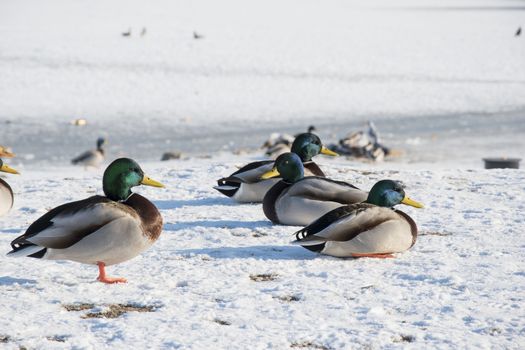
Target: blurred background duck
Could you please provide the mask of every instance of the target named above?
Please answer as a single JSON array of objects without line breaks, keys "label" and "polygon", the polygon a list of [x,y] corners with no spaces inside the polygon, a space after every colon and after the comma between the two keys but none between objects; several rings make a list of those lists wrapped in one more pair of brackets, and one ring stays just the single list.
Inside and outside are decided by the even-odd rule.
[{"label": "blurred background duck", "polygon": [[[13,192],[10,186],[7,182],[0,178],[0,216],[7,214],[12,207],[14,202],[14,197]],[[16,170],[10,167],[3,163],[2,159],[0,159],[0,172],[3,172],[13,174],[20,174]]]},{"label": "blurred background duck", "polygon": [[423,205],[407,197],[401,183],[390,180],[383,180],[376,183],[370,191],[366,202],[362,203],[342,206],[327,213],[296,233],[297,240],[292,242],[312,251],[337,257],[372,257],[381,258],[394,257],[390,254],[406,251],[411,248],[416,242],[418,230],[416,224],[412,218],[402,211],[391,208],[398,204],[404,204],[418,208],[423,208]]},{"label": "blurred background duck", "polygon": [[0,157],[3,158],[12,158],[16,155],[13,153],[12,154],[12,149],[9,147],[1,146],[0,144]]},{"label": "blurred background duck", "polygon": [[303,226],[309,224],[326,213],[343,205],[364,202],[369,194],[346,182],[332,180],[324,177],[312,176],[304,177],[303,163],[295,153],[285,153],[277,158],[273,169],[262,176],[263,180],[281,175],[282,179],[267,192],[263,200],[263,210],[267,218],[276,224]]},{"label": "blurred background duck", "polygon": [[279,155],[283,153],[290,152],[292,144],[295,138],[292,135],[284,133],[272,133],[267,141],[263,144],[261,148],[266,148],[265,155],[275,160]]},{"label": "blurred background duck", "polygon": [[86,199],[61,205],[51,210],[30,225],[26,232],[11,242],[12,250],[8,255],[14,257],[24,256],[43,259],[76,261],[81,263],[98,265],[99,271],[98,281],[106,283],[127,282],[122,278],[111,278],[106,275],[105,266],[117,264],[133,258],[151,246],[158,238],[162,230],[163,220],[157,208],[146,198],[131,191],[132,187],[143,185],[158,187],[164,187],[162,184],[146,176],[141,168],[134,160],[127,158],[120,158],[111,163],[103,174],[103,188],[105,196],[96,195]]},{"label": "blurred background duck", "polygon": [[72,164],[77,165],[82,165],[86,167],[93,167],[98,168],[103,162],[105,158],[105,152],[103,147],[106,143],[106,139],[100,136],[97,140],[97,148],[94,150],[90,150],[83,153],[72,160]]},{"label": "blurred background duck", "polygon": [[[271,157],[269,158],[276,159],[280,155],[291,151],[291,146],[296,138],[302,134],[300,133],[293,136],[289,134],[283,133],[272,133],[267,141],[263,144],[261,148],[266,148],[265,155]],[[316,130],[315,126],[311,125],[307,129],[307,133],[312,133]]]},{"label": "blurred background duck", "polygon": [[[213,187],[223,194],[239,202],[249,202],[258,203],[262,201],[267,191],[275,184],[281,180],[279,178],[271,179],[261,179],[261,176],[274,168],[274,160],[264,160],[266,161],[253,162],[248,164],[229,176],[218,180],[218,185]],[[322,143],[317,135],[310,133],[303,133],[296,138],[293,143],[291,149],[293,153],[297,154],[304,164],[304,172],[309,176],[318,176],[325,177],[324,173],[315,162],[311,158],[321,153],[326,155],[337,156],[337,153],[328,150]]]}]

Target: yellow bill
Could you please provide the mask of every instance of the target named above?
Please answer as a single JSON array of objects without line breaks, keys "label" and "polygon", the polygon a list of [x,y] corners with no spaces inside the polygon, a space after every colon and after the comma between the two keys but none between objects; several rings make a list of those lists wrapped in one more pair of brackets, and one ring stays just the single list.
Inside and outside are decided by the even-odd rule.
[{"label": "yellow bill", "polygon": [[20,174],[19,172],[12,168],[11,168],[8,166],[4,164],[0,167],[0,171],[13,174]]},{"label": "yellow bill", "polygon": [[261,176],[261,179],[266,180],[264,179],[269,179],[275,177],[280,176],[280,174],[276,168],[273,168],[272,170],[265,173]]},{"label": "yellow bill", "polygon": [[339,156],[339,154],[335,152],[332,151],[324,146],[322,146],[321,151],[322,154],[333,156]]},{"label": "yellow bill", "polygon": [[424,205],[405,196],[403,200],[400,202],[406,205],[412,206],[418,208],[424,208]]},{"label": "yellow bill", "polygon": [[155,187],[164,188],[165,186],[161,183],[155,180],[154,180],[147,176],[144,176],[142,181],[141,182],[142,185],[150,186]]}]

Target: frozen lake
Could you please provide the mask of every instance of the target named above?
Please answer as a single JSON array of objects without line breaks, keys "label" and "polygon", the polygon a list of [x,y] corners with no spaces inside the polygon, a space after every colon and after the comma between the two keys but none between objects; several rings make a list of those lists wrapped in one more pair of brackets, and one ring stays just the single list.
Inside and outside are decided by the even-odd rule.
[{"label": "frozen lake", "polygon": [[[514,35],[522,20],[525,7],[514,1],[404,1],[393,3],[385,1],[325,1],[321,7],[316,1],[267,1],[263,3],[228,0],[217,3],[203,0],[191,2],[158,0],[148,3],[122,1],[108,2],[52,1],[45,4],[29,0],[6,0],[0,6],[0,144],[10,145],[21,157],[16,161],[26,163],[49,161],[65,163],[80,152],[93,147],[97,136],[107,136],[110,155],[126,154],[142,160],[158,160],[163,152],[172,150],[201,155],[244,148],[255,150],[272,131],[297,133],[314,123],[325,142],[335,141],[347,133],[361,128],[365,121],[374,120],[388,145],[405,151],[404,162],[453,160],[457,164],[479,166],[481,156],[523,156],[525,136],[525,38]],[[75,118],[87,118],[88,127],[74,128],[68,123]],[[193,32],[199,33],[204,38],[194,39]],[[131,29],[130,37],[121,35]]]},{"label": "frozen lake", "polygon": [[[257,149],[271,132],[278,131],[294,134],[305,130],[308,125],[314,124],[325,143],[336,142],[348,132],[365,129],[366,118],[335,118],[332,122],[329,117],[309,118],[287,122],[276,122],[269,125],[259,125],[255,123],[223,123],[197,124],[189,122],[176,122],[151,117],[146,123],[138,118],[120,127],[115,126],[115,121],[101,120],[83,127],[72,126],[67,121],[33,121],[15,120],[2,124],[2,143],[13,146],[20,157],[11,161],[26,164],[43,162],[68,163],[70,159],[85,149],[94,148],[94,140],[101,135],[108,138],[108,157],[127,155],[142,161],[159,160],[163,152],[175,150],[187,155],[199,156],[241,150],[247,150],[261,156],[263,152]],[[392,162],[438,163],[445,167],[452,163],[456,166],[478,168],[482,166],[481,158],[489,156],[521,157],[525,148],[525,111],[503,113],[438,115],[421,117],[407,116],[390,117],[370,116],[378,128],[386,145],[403,151],[403,155]]]}]

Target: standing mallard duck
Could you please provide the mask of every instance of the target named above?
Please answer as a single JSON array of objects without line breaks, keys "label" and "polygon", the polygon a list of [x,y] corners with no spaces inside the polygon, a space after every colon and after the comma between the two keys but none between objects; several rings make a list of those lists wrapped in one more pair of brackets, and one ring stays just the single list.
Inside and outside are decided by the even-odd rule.
[{"label": "standing mallard duck", "polygon": [[97,139],[97,148],[94,150],[90,150],[83,153],[72,160],[72,164],[76,165],[78,164],[83,165],[88,168],[89,166],[98,168],[104,160],[105,156],[105,152],[103,146],[106,142],[105,138],[101,137]]},{"label": "standing mallard duck", "polygon": [[275,184],[266,194],[263,200],[263,209],[266,217],[276,224],[302,226],[307,225],[324,214],[342,205],[363,202],[368,197],[367,193],[348,183],[315,176],[304,177],[303,163],[295,153],[286,153],[278,157],[272,170],[262,175],[262,178],[266,179],[281,175],[282,180]]},{"label": "standing mallard duck", "polygon": [[105,267],[123,262],[136,256],[151,246],[158,238],[162,230],[163,220],[158,210],[148,199],[131,191],[131,188],[142,184],[157,187],[164,187],[162,184],[147,177],[135,161],[128,158],[120,158],[111,163],[105,171],[103,177],[103,189],[106,196],[93,196],[83,200],[64,204],[51,210],[30,225],[25,233],[11,242],[12,250],[7,256],[24,256],[54,260],[70,260],[87,264],[96,264],[99,268],[98,280],[105,283],[127,282],[122,278],[111,278],[105,275]]},{"label": "standing mallard duck", "polygon": [[[14,197],[13,192],[10,186],[7,182],[0,178],[0,216],[4,215],[12,208],[14,201]],[[4,172],[14,174],[20,174],[16,171],[3,163],[2,159],[0,159],[0,172]]]},{"label": "standing mallard duck", "polygon": [[404,188],[399,182],[390,180],[381,180],[374,185],[370,191],[367,199],[364,203],[342,206],[327,213],[306,227],[295,233],[297,240],[292,242],[312,251],[337,257],[374,257],[381,258],[394,257],[390,254],[406,251],[415,244],[417,236],[417,227],[414,221],[405,213],[392,207],[398,204],[404,204],[423,209],[423,205],[408,198],[405,194]]},{"label": "standing mallard duck", "polygon": [[[265,161],[253,162],[248,164],[229,176],[218,180],[218,186],[213,187],[225,195],[232,198],[238,202],[249,202],[258,203],[262,201],[267,191],[281,179],[261,179],[261,176],[271,170],[274,166],[274,160],[267,160]],[[307,175],[318,176],[324,177],[325,175],[315,162],[311,158],[321,153],[326,155],[337,156],[337,153],[328,150],[322,143],[317,135],[309,133],[303,133],[296,138],[293,143],[291,148],[292,152],[298,155],[302,161]]]}]

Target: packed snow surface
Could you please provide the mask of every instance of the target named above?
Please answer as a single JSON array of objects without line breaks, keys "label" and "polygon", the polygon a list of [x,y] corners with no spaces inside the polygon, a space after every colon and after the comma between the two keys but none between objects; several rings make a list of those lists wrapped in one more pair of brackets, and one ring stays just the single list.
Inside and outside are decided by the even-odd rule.
[{"label": "packed snow surface", "polygon": [[[391,259],[339,259],[315,254],[289,243],[298,227],[274,226],[265,218],[260,205],[239,205],[212,189],[215,179],[228,174],[251,158],[230,156],[141,164],[147,174],[167,185],[166,189],[140,187],[135,190],[153,200],[164,218],[164,230],[159,240],[146,252],[133,260],[108,268],[109,275],[128,277],[128,284],[105,285],[96,281],[97,267],[70,262],[58,262],[6,257],[10,241],[23,232],[29,224],[55,205],[101,193],[101,170],[84,172],[74,168],[28,168],[22,176],[8,178],[16,194],[15,208],[0,223],[0,336],[6,348],[99,348],[264,349],[308,348],[312,349],[385,348],[520,348],[525,340],[524,288],[525,284],[524,247],[525,172],[521,170],[421,170],[413,166],[385,163],[380,166],[352,163],[339,159],[317,159],[331,178],[348,181],[367,190],[379,179],[390,178],[404,181],[408,195],[426,205],[424,209],[398,206],[416,221],[419,231],[418,241],[412,249]],[[130,311],[116,318],[97,318],[92,315],[110,310],[112,304],[124,304],[148,308],[149,312]],[[69,311],[65,308],[86,304],[87,310]]]}]

